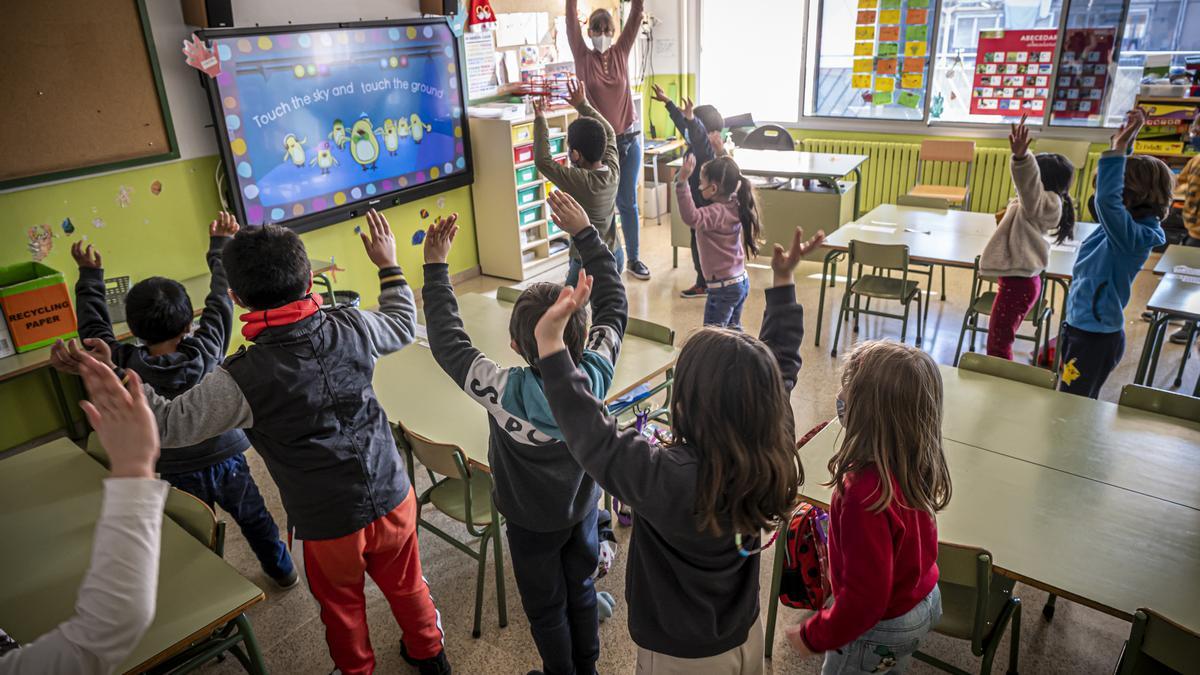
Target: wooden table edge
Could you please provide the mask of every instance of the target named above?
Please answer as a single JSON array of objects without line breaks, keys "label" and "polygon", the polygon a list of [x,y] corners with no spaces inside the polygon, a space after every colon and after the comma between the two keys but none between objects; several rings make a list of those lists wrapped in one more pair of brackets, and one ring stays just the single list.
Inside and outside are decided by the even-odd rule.
[{"label": "wooden table edge", "polygon": [[258,603],[266,600],[266,594],[259,589],[258,595],[231,611],[181,640],[170,647],[149,658],[125,673],[142,673],[184,651],[189,647],[199,638],[214,631],[219,627],[234,619],[250,607]]}]

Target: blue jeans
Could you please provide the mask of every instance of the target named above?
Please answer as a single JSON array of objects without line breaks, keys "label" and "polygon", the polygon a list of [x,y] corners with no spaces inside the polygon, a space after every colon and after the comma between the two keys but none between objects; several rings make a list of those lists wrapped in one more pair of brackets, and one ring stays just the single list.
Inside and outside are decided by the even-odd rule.
[{"label": "blue jeans", "polygon": [[[634,262],[639,260],[639,232],[640,222],[637,189],[641,174],[643,154],[642,137],[640,132],[624,140],[618,140],[617,147],[619,160],[620,178],[616,200],[616,206],[621,218],[621,227],[628,260]],[[625,269],[619,263],[618,269]]]},{"label": "blue jeans", "polygon": [[[568,272],[565,284],[571,286],[575,286],[582,266],[581,260],[572,257],[569,261]],[[624,270],[625,255],[619,246],[617,250],[613,252],[616,259],[616,264],[618,275]]]},{"label": "blue jeans", "polygon": [[915,607],[907,613],[898,617],[881,621],[853,642],[839,649],[826,651],[821,675],[853,675],[871,673],[902,673],[906,671],[921,640],[939,621],[942,615],[941,597],[939,588],[935,585],[933,591]]},{"label": "blue jeans", "polygon": [[749,281],[747,275],[742,281],[719,288],[710,285],[707,290],[703,321],[704,326],[726,327],[740,330],[742,310],[749,291]]},{"label": "blue jeans", "polygon": [[568,529],[550,532],[537,532],[524,529],[509,521],[506,528],[510,557],[519,592],[535,644],[543,663],[542,670],[546,675],[591,675],[595,673],[600,647],[596,593],[592,577],[599,560],[597,509],[593,509],[581,522]]},{"label": "blue jeans", "polygon": [[294,569],[294,564],[286,545],[280,540],[278,527],[267,509],[243,455],[240,453],[219,463],[197,471],[177,474],[162,474],[162,479],[179,489],[193,495],[213,509],[214,503],[230,514],[238,525],[266,574],[274,579],[286,578]]}]

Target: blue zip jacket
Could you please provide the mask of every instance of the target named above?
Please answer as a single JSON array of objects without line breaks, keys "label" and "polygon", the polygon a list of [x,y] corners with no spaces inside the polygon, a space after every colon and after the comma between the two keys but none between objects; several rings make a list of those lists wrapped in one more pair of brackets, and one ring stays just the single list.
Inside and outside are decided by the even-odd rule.
[{"label": "blue zip jacket", "polygon": [[1096,333],[1111,333],[1123,330],[1125,307],[1129,300],[1132,282],[1146,261],[1152,249],[1165,243],[1165,235],[1158,219],[1151,217],[1135,220],[1124,206],[1123,197],[1126,156],[1118,150],[1104,152],[1098,163],[1095,205],[1100,227],[1082,242],[1075,265],[1067,305],[1067,321],[1073,328]]}]

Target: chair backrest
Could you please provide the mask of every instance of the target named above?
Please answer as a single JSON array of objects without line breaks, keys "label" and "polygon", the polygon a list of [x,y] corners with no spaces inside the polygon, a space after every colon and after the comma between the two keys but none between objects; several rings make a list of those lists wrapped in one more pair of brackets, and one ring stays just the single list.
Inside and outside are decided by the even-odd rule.
[{"label": "chair backrest", "polygon": [[1053,390],[1057,385],[1055,373],[1045,369],[1004,359],[971,352],[962,355],[959,365],[960,368],[993,376],[1016,381],[1031,385]]},{"label": "chair backrest", "polygon": [[675,339],[675,331],[667,326],[634,317],[628,317],[626,332],[630,335],[655,342],[668,345],[674,345]]},{"label": "chair backrest", "polygon": [[922,140],[919,155],[919,161],[973,162],[975,147],[974,141],[964,141],[933,139]]},{"label": "chair backrest", "polygon": [[851,240],[849,246],[849,261],[851,266],[857,264],[885,269],[900,270],[907,270],[909,263],[908,245],[899,244],[879,244],[855,240]]},{"label": "chair backrest", "polygon": [[111,468],[108,456],[100,441],[98,434],[94,431],[89,434],[85,448],[85,452],[99,463],[106,468]]},{"label": "chair backrest", "polygon": [[218,553],[218,523],[215,513],[202,501],[193,495],[171,486],[169,490],[164,509],[165,514],[203,545]]},{"label": "chair backrest", "polygon": [[456,446],[429,441],[413,434],[406,429],[402,428],[403,437],[416,459],[428,469],[439,475],[464,479],[469,479],[469,474],[464,453]]},{"label": "chair backrest", "polygon": [[1119,405],[1174,417],[1187,421],[1200,422],[1200,399],[1174,392],[1134,384],[1130,384],[1122,388]]},{"label": "chair backrest", "polygon": [[942,592],[943,618],[938,627],[938,632],[962,639],[982,641],[984,628],[988,620],[988,610],[992,576],[992,557],[986,549],[939,542],[938,549],[939,588]]},{"label": "chair backrest", "polygon": [[896,205],[902,206],[948,210],[950,206],[949,201],[943,198],[906,195],[901,195],[896,198]]},{"label": "chair backrest", "polygon": [[522,293],[522,289],[509,286],[501,286],[496,289],[496,298],[505,302],[515,303],[518,298]]},{"label": "chair backrest", "polygon": [[755,150],[795,151],[795,141],[788,131],[784,127],[774,124],[766,124],[756,128],[746,136],[739,145],[739,147]]},{"label": "chair backrest", "polygon": [[1033,150],[1037,153],[1054,153],[1063,155],[1076,167],[1077,171],[1082,171],[1087,161],[1091,142],[1084,140],[1076,140],[1040,138],[1034,142]]},{"label": "chair backrest", "polygon": [[1117,668],[1118,675],[1158,674],[1164,672],[1163,666],[1177,673],[1194,672],[1197,658],[1200,653],[1200,634],[1189,630],[1150,609],[1142,608],[1135,613],[1130,636]]}]

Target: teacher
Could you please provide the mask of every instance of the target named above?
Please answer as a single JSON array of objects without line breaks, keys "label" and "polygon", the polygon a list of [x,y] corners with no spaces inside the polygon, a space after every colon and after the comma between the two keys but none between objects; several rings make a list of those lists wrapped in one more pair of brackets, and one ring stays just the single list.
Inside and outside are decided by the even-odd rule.
[{"label": "teacher", "polygon": [[584,82],[590,102],[609,123],[617,134],[620,180],[616,199],[627,258],[627,270],[636,278],[648,280],[651,272],[639,258],[639,214],[637,190],[641,172],[643,151],[639,116],[635,112],[630,88],[628,59],[642,22],[644,0],[632,0],[632,12],[619,36],[614,43],[615,22],[611,13],[604,9],[596,9],[588,18],[588,34],[592,47],[585,45],[578,20],[577,0],[566,0],[566,28],[577,76]]}]

